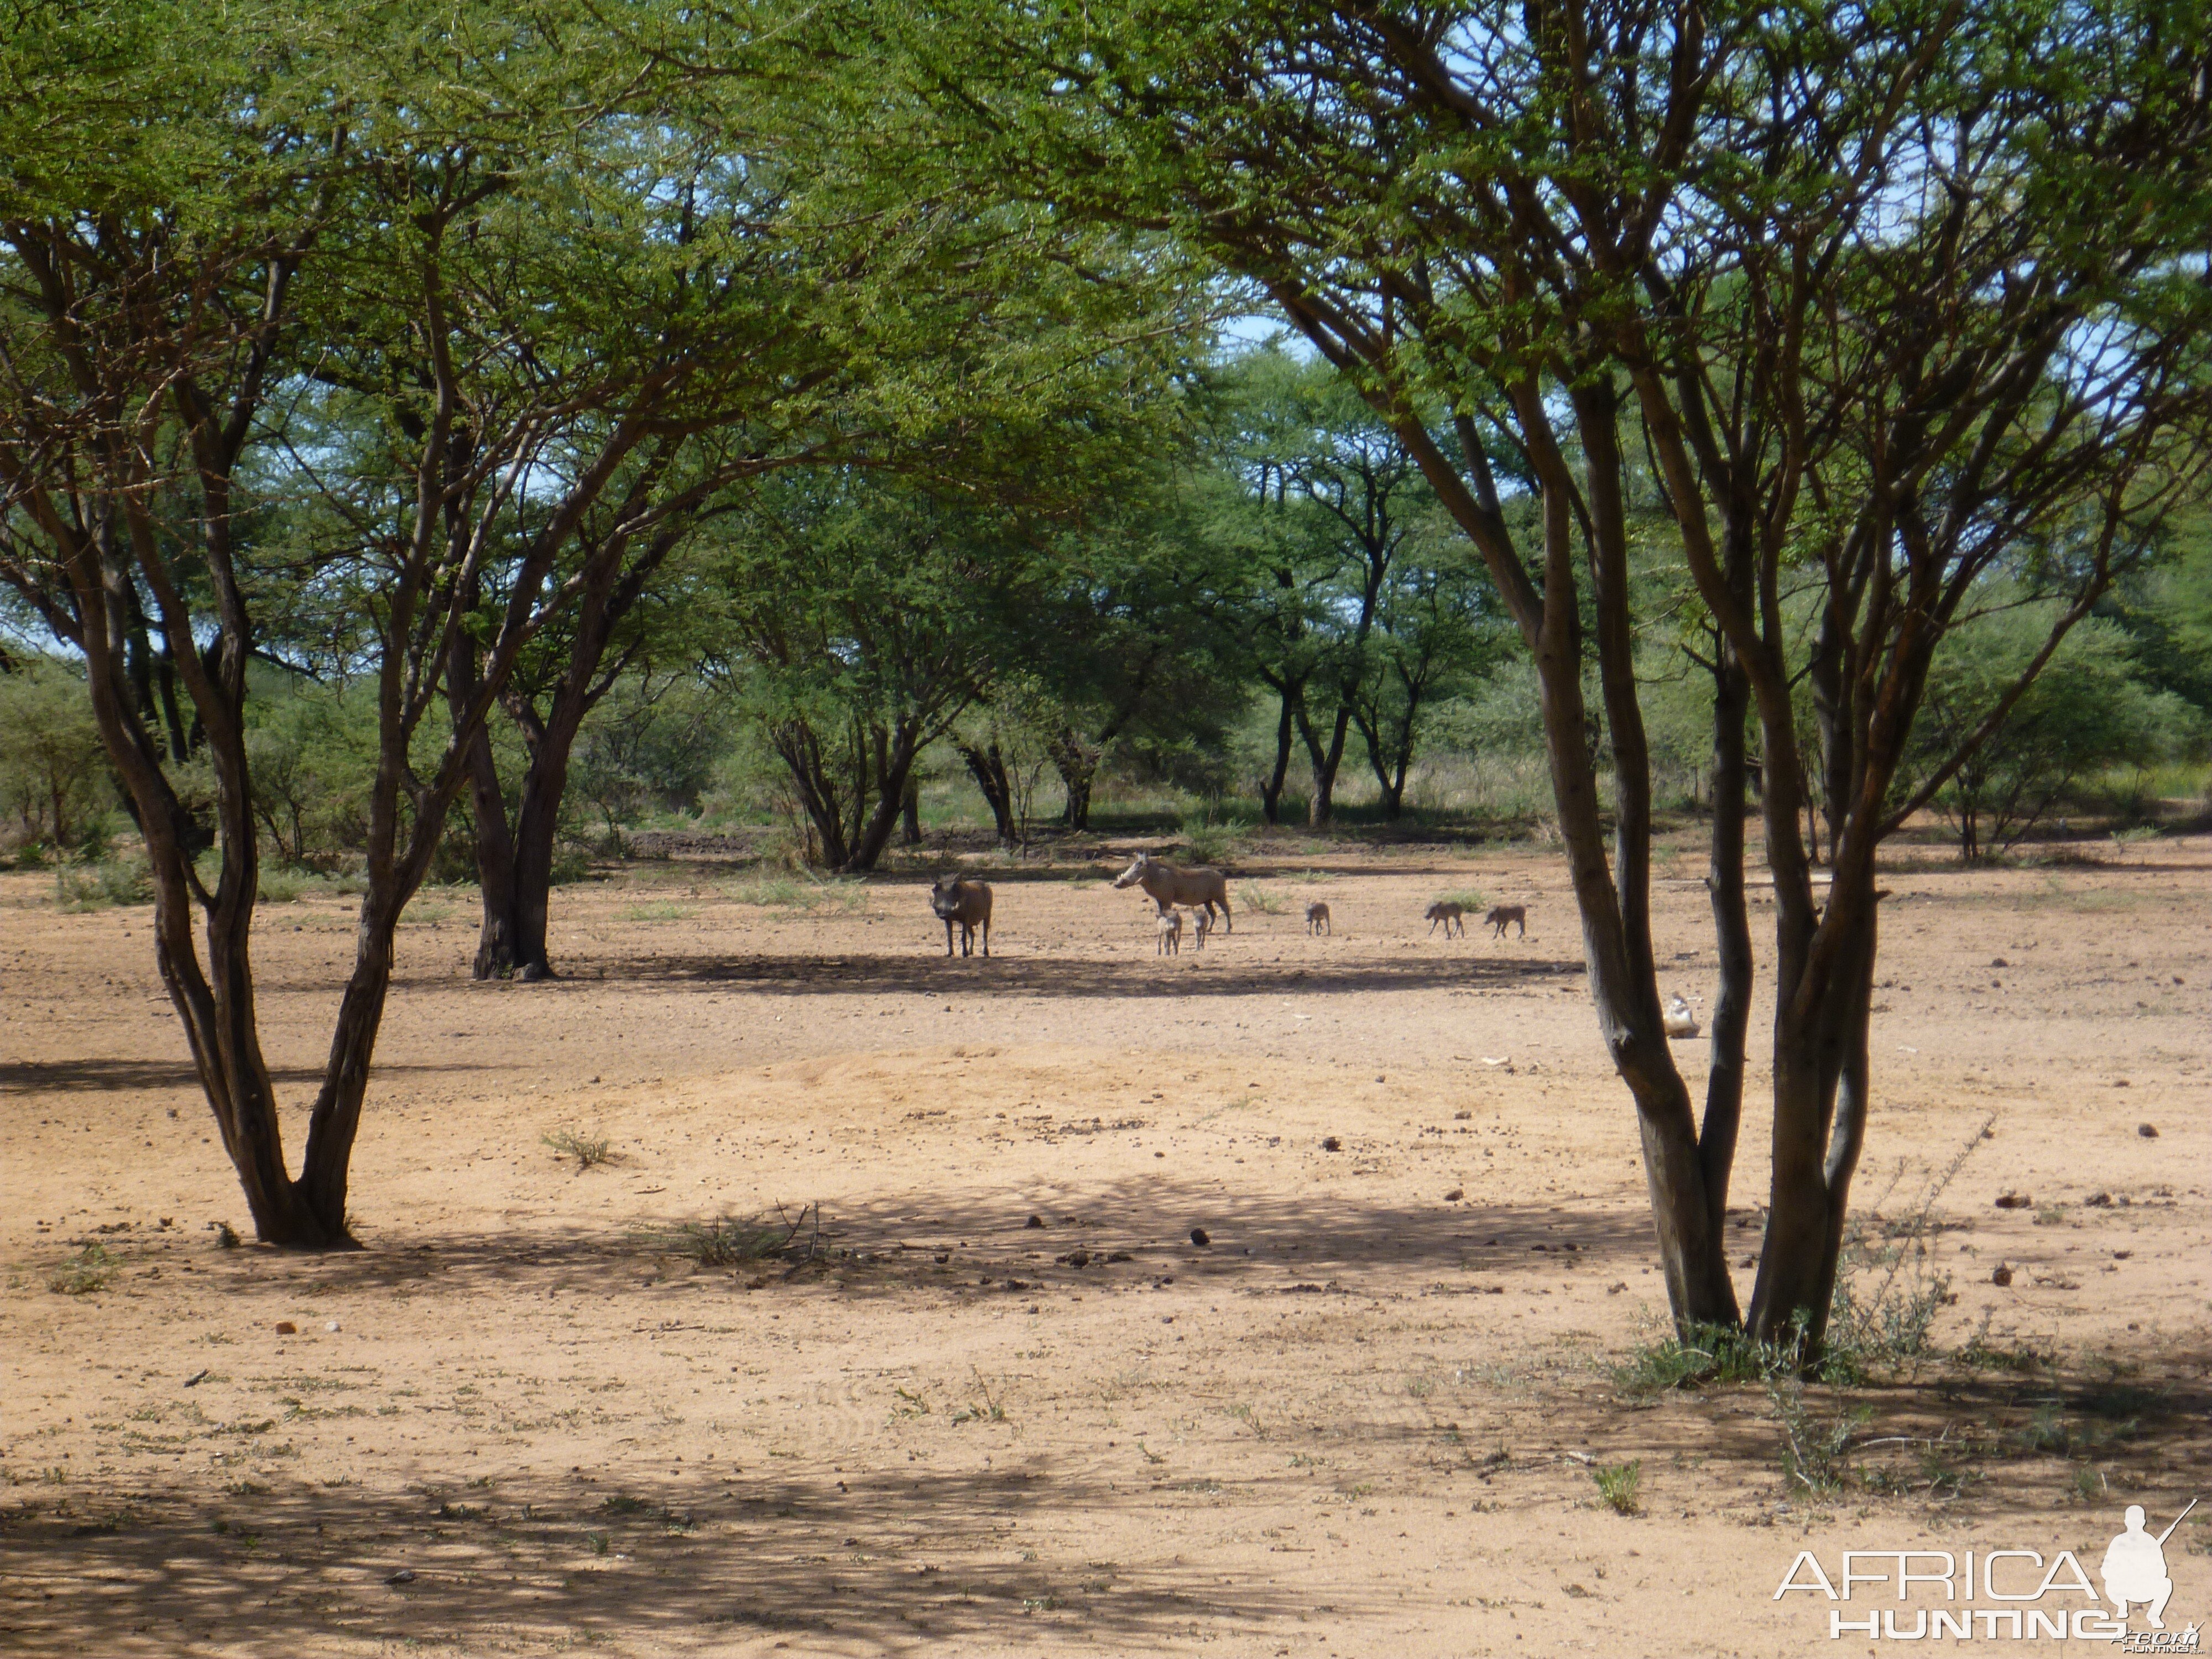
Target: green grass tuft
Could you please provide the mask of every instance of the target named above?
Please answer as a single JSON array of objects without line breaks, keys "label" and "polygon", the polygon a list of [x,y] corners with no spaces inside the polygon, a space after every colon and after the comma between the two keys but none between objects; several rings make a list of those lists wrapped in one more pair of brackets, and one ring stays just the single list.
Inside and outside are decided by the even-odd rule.
[{"label": "green grass tuft", "polygon": [[696,914],[695,908],[665,901],[655,901],[629,906],[618,913],[619,919],[631,922],[677,921],[691,920]]},{"label": "green grass tuft", "polygon": [[96,1243],[87,1244],[48,1279],[48,1290],[56,1293],[68,1295],[86,1295],[106,1290],[117,1266],[104,1247]]},{"label": "green grass tuft", "polygon": [[1598,1467],[1591,1472],[1601,1499],[1611,1508],[1622,1516],[1632,1516],[1640,1512],[1640,1461],[1632,1461],[1623,1464]]},{"label": "green grass tuft", "polygon": [[611,1143],[608,1137],[600,1133],[586,1134],[573,1129],[561,1128],[541,1135],[541,1142],[557,1155],[574,1158],[579,1173],[612,1159]]},{"label": "green grass tuft", "polygon": [[1286,906],[1280,896],[1255,882],[1248,881],[1239,884],[1236,895],[1237,904],[1246,910],[1266,915],[1281,914]]},{"label": "green grass tuft", "polygon": [[856,913],[866,908],[867,890],[864,882],[852,878],[817,878],[806,875],[772,875],[723,888],[723,896],[737,902],[783,911],[811,914],[818,910],[847,914]]}]

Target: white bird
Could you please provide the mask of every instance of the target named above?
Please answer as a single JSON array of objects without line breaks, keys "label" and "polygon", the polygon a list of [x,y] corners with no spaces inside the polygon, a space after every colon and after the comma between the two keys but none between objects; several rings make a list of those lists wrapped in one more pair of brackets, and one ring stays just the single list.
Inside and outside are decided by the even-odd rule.
[{"label": "white bird", "polygon": [[1664,1030],[1669,1038],[1693,1038],[1699,1033],[1697,1019],[1690,1006],[1680,994],[1674,994],[1670,998],[1663,1016]]}]

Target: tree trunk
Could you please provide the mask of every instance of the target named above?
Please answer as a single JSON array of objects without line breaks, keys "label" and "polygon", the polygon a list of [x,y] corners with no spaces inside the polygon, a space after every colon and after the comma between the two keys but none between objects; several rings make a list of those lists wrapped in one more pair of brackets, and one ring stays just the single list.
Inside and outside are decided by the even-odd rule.
[{"label": "tree trunk", "polygon": [[466,757],[475,831],[475,856],[480,886],[481,915],[479,944],[472,966],[472,977],[479,981],[508,977],[521,962],[514,924],[517,873],[516,850],[488,730],[479,730],[469,746]]},{"label": "tree trunk", "polygon": [[1062,772],[1066,795],[1063,815],[1066,826],[1073,831],[1087,831],[1094,785],[1094,775]]},{"label": "tree trunk", "polygon": [[999,745],[994,739],[987,745],[957,744],[957,750],[993,812],[997,837],[1003,847],[1015,846],[1018,838],[1013,816],[1012,791]]},{"label": "tree trunk", "polygon": [[[590,545],[580,572],[582,586],[568,656],[542,714],[531,697],[515,692],[501,701],[524,739],[528,758],[511,833],[487,731],[477,735],[469,757],[483,915],[474,977],[480,980],[514,974],[533,980],[554,977],[548,945],[552,876],[567,775],[581,725],[629,666],[637,648],[635,643],[606,662],[616,633],[681,538],[681,528],[663,526],[624,568],[633,539],[626,535],[612,535]],[[449,678],[449,706],[461,708],[477,684],[477,651],[465,641]],[[618,846],[619,827],[610,825]]]},{"label": "tree trunk", "polygon": [[1103,757],[1103,745],[1088,744],[1073,727],[1064,725],[1048,740],[1048,751],[1065,788],[1063,822],[1071,831],[1086,830],[1095,778]]},{"label": "tree trunk", "polygon": [[[118,590],[130,582],[119,552],[88,538],[73,544],[69,573],[82,626],[76,642],[85,653],[90,699],[110,763],[125,781],[141,830],[155,887],[156,965],[185,1034],[198,1078],[246,1200],[257,1237],[271,1244],[310,1248],[352,1248],[341,1203],[325,1208],[331,1182],[294,1181],[287,1172],[274,1086],[258,1039],[250,954],[251,926],[258,892],[258,850],[242,723],[244,655],[242,644],[226,635],[215,674],[195,653],[189,684],[215,781],[221,869],[213,892],[204,896],[205,967],[193,945],[196,844],[207,837],[175,794],[161,769],[161,753],[136,709],[124,657]],[[326,1139],[324,1164],[343,1162],[351,1145]],[[173,636],[185,625],[172,618]]]},{"label": "tree trunk", "polygon": [[1355,710],[1354,720],[1361,734],[1371,771],[1378,782],[1380,809],[1384,820],[1394,823],[1401,818],[1406,781],[1414,745],[1415,721],[1421,698],[1409,680],[1404,684],[1407,699],[1405,718],[1396,732],[1395,744],[1384,737],[1380,707],[1373,711],[1373,718]]},{"label": "tree trunk", "polygon": [[338,1242],[350,1244],[349,1229],[345,1224],[350,1151],[356,1134],[392,975],[394,932],[400,908],[365,900],[357,939],[356,963],[342,1000],[322,1085],[311,1115],[299,1186],[313,1215],[339,1220]]},{"label": "tree trunk", "polygon": [[1868,1044],[1876,932],[1870,859],[1863,872],[1838,870],[1828,904],[1848,906],[1849,922],[1834,966],[1811,994],[1792,998],[1778,1016],[1775,1049],[1775,1126],[1770,1217],[1747,1329],[1760,1341],[1797,1347],[1806,1364],[1819,1353],[1832,1304],[1850,1187],[1863,1146],[1870,1073]]},{"label": "tree trunk", "polygon": [[919,779],[909,775],[902,804],[902,819],[901,839],[902,846],[912,847],[921,845],[923,838],[919,816]]},{"label": "tree trunk", "polygon": [[874,871],[900,821],[908,784],[919,749],[916,730],[903,723],[894,731],[876,732],[876,787],[873,799],[845,860],[835,866],[842,874]]},{"label": "tree trunk", "polygon": [[479,980],[514,975],[535,981],[554,977],[549,948],[550,891],[558,844],[559,815],[582,712],[556,701],[552,720],[541,726],[532,720],[524,725],[530,753],[510,830],[505,801],[496,776],[488,734],[479,734],[471,756],[471,781],[477,825],[476,849],[483,913],[473,976]]},{"label": "tree trunk", "polygon": [[1327,744],[1323,744],[1301,702],[1297,716],[1299,733],[1307,748],[1314,777],[1313,792],[1308,805],[1308,826],[1320,828],[1332,822],[1334,809],[1334,793],[1351,721],[1351,711],[1348,702],[1340,699]]},{"label": "tree trunk", "polygon": [[1580,691],[1581,662],[1571,580],[1575,527],[1565,465],[1544,491],[1547,567],[1545,635],[1538,648],[1540,677],[1547,688],[1547,725],[1555,779],[1571,779],[1559,802],[1584,924],[1586,954],[1608,1045],[1636,1102],[1662,1257],[1679,1324],[1736,1328],[1741,1317],[1705,1177],[1705,1157],[1686,1085],[1671,1056],[1660,1010],[1650,921],[1651,795],[1649,755],[1637,688],[1615,392],[1610,379],[1578,386],[1573,394],[1588,461],[1583,482],[1590,518],[1588,542],[1597,660],[1613,761],[1616,803],[1612,881],[1608,884],[1595,772]]},{"label": "tree trunk", "polygon": [[548,726],[532,751],[516,815],[514,842],[515,872],[510,926],[514,945],[514,967],[516,974],[533,979],[553,977],[548,946],[550,891],[558,840],[559,814],[578,726],[564,720]]},{"label": "tree trunk", "polygon": [[1276,737],[1275,757],[1272,772],[1262,790],[1262,810],[1265,821],[1271,825],[1278,824],[1280,820],[1280,804],[1291,755],[1294,726],[1298,703],[1302,701],[1302,688],[1295,683],[1285,682],[1277,686],[1279,696],[1279,710]]},{"label": "tree trunk", "polygon": [[1719,982],[1711,1018],[1705,1108],[1698,1137],[1711,1225],[1717,1237],[1724,1237],[1726,1205],[1741,1123],[1754,966],[1745,887],[1745,798],[1747,778],[1745,727],[1749,691],[1742,667],[1724,639],[1715,641],[1711,788],[1713,827],[1707,881],[1718,955]]},{"label": "tree trunk", "polygon": [[830,778],[818,737],[808,721],[793,719],[774,723],[769,729],[769,743],[786,764],[802,808],[817,838],[822,861],[831,869],[842,868],[848,856],[848,843],[837,788]]}]

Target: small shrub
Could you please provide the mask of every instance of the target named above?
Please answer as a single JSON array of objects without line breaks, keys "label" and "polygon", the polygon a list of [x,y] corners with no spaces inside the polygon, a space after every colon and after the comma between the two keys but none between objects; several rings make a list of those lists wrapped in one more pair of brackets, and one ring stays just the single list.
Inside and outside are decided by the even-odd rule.
[{"label": "small shrub", "polygon": [[573,842],[563,840],[556,844],[550,871],[550,884],[556,886],[574,884],[586,879],[592,872],[588,850]]},{"label": "small shrub", "polygon": [[107,1289],[116,1265],[103,1246],[91,1243],[66,1261],[48,1281],[49,1291],[65,1295],[86,1295]]},{"label": "small shrub", "polygon": [[611,1139],[604,1134],[586,1134],[575,1130],[564,1128],[546,1133],[541,1136],[541,1142],[559,1155],[575,1158],[579,1173],[611,1160]]},{"label": "small shrub", "polygon": [[1632,1351],[1626,1361],[1609,1369],[1610,1379],[1617,1389],[1631,1397],[1645,1397],[1668,1390],[1707,1384],[1764,1381],[1790,1363],[1788,1354],[1756,1342],[1743,1333],[1718,1327],[1694,1328],[1686,1340],[1671,1330],[1659,1340]]},{"label": "small shrub", "polygon": [[1993,1119],[1985,1119],[1941,1170],[1910,1214],[1886,1222],[1876,1209],[1850,1224],[1841,1254],[1821,1363],[1822,1379],[1838,1385],[1856,1384],[1877,1374],[1915,1367],[1933,1352],[1932,1328],[1942,1309],[1954,1301],[1949,1275],[1934,1270],[1927,1246],[1942,1229],[1933,1218],[1934,1205],[1982,1141]]},{"label": "small shrub", "polygon": [[963,1406],[956,1410],[949,1420],[956,1425],[973,1421],[1005,1422],[1006,1419],[1003,1381],[999,1391],[994,1392],[988,1380],[983,1377],[980,1370],[971,1367],[980,1400]]},{"label": "small shrub", "polygon": [[1954,1497],[1963,1491],[1971,1480],[1977,1478],[1973,1472],[1949,1462],[1933,1448],[1922,1450],[1919,1455],[1920,1474],[1927,1489],[1941,1497]]},{"label": "small shrub", "polygon": [[1632,1461],[1623,1464],[1598,1467],[1593,1470],[1593,1478],[1601,1499],[1616,1512],[1624,1516],[1632,1516],[1640,1512],[1640,1462]]},{"label": "small shrub", "polygon": [[61,908],[76,912],[86,912],[114,906],[138,905],[150,902],[154,896],[149,867],[142,858],[109,859],[79,866],[56,869],[56,896]]},{"label": "small shrub", "polygon": [[1876,1375],[1911,1368],[1934,1353],[1931,1328],[1941,1309],[1954,1300],[1949,1275],[1922,1270],[1908,1280],[1887,1279],[1878,1293],[1861,1298],[1848,1261],[1839,1268],[1821,1364],[1822,1379],[1840,1386],[1863,1382]]},{"label": "small shrub", "polygon": [[1862,1407],[1823,1421],[1806,1407],[1803,1386],[1792,1379],[1774,1379],[1768,1382],[1768,1391],[1781,1431],[1783,1470],[1790,1484],[1817,1499],[1839,1490],[1850,1473],[1847,1455],[1852,1433],[1871,1416],[1870,1408]]},{"label": "small shrub", "polygon": [[758,1219],[742,1220],[726,1215],[711,1220],[684,1222],[665,1231],[649,1231],[641,1236],[641,1242],[659,1251],[687,1257],[704,1267],[730,1267],[776,1256],[790,1245],[801,1224],[768,1224]]},{"label": "small shrub", "polygon": [[1438,902],[1456,903],[1470,913],[1479,913],[1487,908],[1490,902],[1486,894],[1482,890],[1465,889],[1440,895]]},{"label": "small shrub", "polygon": [[1981,1322],[1954,1356],[1959,1364],[1970,1369],[2006,1371],[2022,1374],[2032,1372],[2045,1363],[2045,1358],[2032,1349],[2000,1347],[1990,1340],[1990,1316],[1985,1314]]},{"label": "small shrub", "polygon": [[1180,836],[1182,854],[1192,862],[1200,865],[1215,865],[1231,856],[1250,826],[1239,820],[1219,822],[1184,823]]},{"label": "small shrub", "polygon": [[219,1221],[215,1224],[218,1249],[228,1250],[240,1248],[241,1242],[240,1236],[227,1221]]},{"label": "small shrub", "polygon": [[1237,890],[1237,903],[1247,910],[1268,915],[1280,914],[1285,908],[1284,901],[1277,895],[1255,882],[1247,881],[1240,884]]},{"label": "small shrub", "polygon": [[264,865],[257,872],[257,896],[259,902],[276,903],[292,902],[299,899],[309,885],[310,878],[298,872]]},{"label": "small shrub", "polygon": [[2067,1452],[2075,1444],[2075,1436],[2057,1401],[2045,1401],[2036,1407],[2028,1422],[2017,1431],[2017,1438],[2023,1448],[2030,1451]]}]

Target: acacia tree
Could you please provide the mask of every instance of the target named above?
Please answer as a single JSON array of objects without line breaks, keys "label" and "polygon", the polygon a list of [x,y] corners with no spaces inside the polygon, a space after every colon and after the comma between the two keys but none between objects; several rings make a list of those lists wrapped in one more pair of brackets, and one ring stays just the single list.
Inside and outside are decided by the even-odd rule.
[{"label": "acacia tree", "polygon": [[1345,691],[1351,720],[1359,734],[1378,788],[1381,815],[1393,822],[1403,815],[1407,778],[1430,716],[1437,706],[1471,682],[1497,654],[1494,598],[1463,539],[1449,532],[1442,546],[1425,548],[1418,541],[1400,556],[1380,597],[1364,671]]},{"label": "acacia tree", "polygon": [[[2125,633],[2110,620],[2094,617],[2077,625],[2001,725],[1955,770],[1935,804],[1956,832],[1961,859],[1971,863],[2013,847],[2056,805],[2106,769],[2147,765],[2200,743],[2203,722],[2194,708],[2172,693],[2154,691],[2137,677]],[[2021,665],[2039,650],[2050,632],[2051,601],[2028,606],[2005,606],[2001,591],[1990,613],[1971,619],[1948,636],[1931,663],[1923,713],[1904,769],[1908,778],[1948,760],[2017,680]]]},{"label": "acacia tree", "polygon": [[1289,732],[1295,731],[1312,769],[1307,821],[1318,827],[1333,818],[1338,777],[1365,688],[1378,677],[1373,635],[1389,599],[1396,563],[1431,497],[1418,465],[1395,430],[1363,400],[1357,388],[1325,360],[1300,363],[1273,349],[1256,352],[1237,366],[1242,418],[1234,462],[1257,497],[1281,512],[1297,502],[1309,568],[1290,580],[1310,600],[1296,615],[1297,630],[1281,664],[1262,664],[1265,678],[1280,702],[1277,773],[1285,769]]},{"label": "acacia tree", "polygon": [[[8,398],[0,406],[0,471],[9,531],[0,573],[84,660],[106,751],[134,803],[154,875],[157,959],[261,1239],[302,1247],[348,1247],[347,1173],[391,975],[395,925],[428,866],[472,745],[521,651],[580,586],[555,577],[556,556],[650,441],[728,403],[756,342],[782,332],[757,287],[716,278],[725,246],[684,237],[651,161],[669,130],[627,119],[635,67],[583,9],[517,17],[447,8],[299,20],[289,9],[141,4],[10,34],[10,74],[42,94],[13,106],[0,228]],[[338,655],[375,690],[376,742],[360,928],[296,1179],[286,1164],[275,1089],[259,1046],[249,945],[258,859],[244,714],[246,663],[302,597],[344,624]],[[128,643],[137,615],[160,636],[214,781],[209,823],[185,793]],[[440,745],[416,740],[465,659],[474,675]],[[278,532],[260,536],[246,486],[258,481],[298,502]],[[213,882],[195,855],[213,847]]]},{"label": "acacia tree", "polygon": [[915,760],[984,696],[1002,662],[1000,648],[1038,590],[1037,537],[1016,513],[959,502],[858,469],[786,477],[756,488],[746,512],[722,526],[714,582],[720,594],[716,630],[727,642],[709,665],[760,722],[811,828],[818,861],[838,872],[872,870],[900,823]]},{"label": "acacia tree", "polygon": [[[1761,736],[1766,848],[1778,895],[1771,1208],[1747,1325],[1756,1337],[1819,1347],[1867,1115],[1876,848],[1950,776],[2137,547],[2203,411],[2204,283],[2191,263],[2208,210],[2203,16],[2195,3],[2000,8],[1974,19],[1944,5],[1815,14],[1665,3],[1237,7],[1175,0],[1101,22],[1077,7],[931,16],[929,38],[908,37],[919,77],[1001,176],[1105,217],[1172,227],[1256,287],[1370,400],[1480,554],[1536,665],[1550,766],[1601,1028],[1636,1107],[1669,1301],[1682,1327],[1741,1322],[1721,1231],[1741,1113],[1751,974],[1739,838],[1716,836],[1712,894],[1723,972],[1702,1127],[1662,1035],[1649,920],[1651,774],[1636,686],[1626,453],[1647,442],[1698,593],[1727,644],[1714,730],[1717,769],[1741,773],[1742,689]],[[2007,564],[2065,594],[2051,634],[1998,710],[1912,791],[1896,783],[1931,653],[1977,586]],[[1796,822],[1804,791],[1790,690],[1801,672],[1816,681],[1835,870],[1832,898],[1817,905]],[[1586,608],[1613,769],[1609,852],[1582,691]],[[1516,453],[1534,494],[1533,534],[1520,533],[1483,440]],[[1810,575],[1821,611],[1809,653],[1790,630],[1786,591]],[[1440,400],[1463,441],[1450,455],[1419,416]],[[1024,66],[1011,80],[972,72],[983,61]]]},{"label": "acacia tree", "polygon": [[1187,748],[1219,749],[1223,715],[1234,706],[1243,654],[1236,636],[1247,568],[1240,550],[1216,535],[1210,477],[1200,470],[1173,467],[1138,477],[1091,512],[1088,521],[1055,539],[1048,587],[1021,640],[1008,641],[1024,662],[1029,688],[1022,707],[1062,784],[1065,827],[1086,830],[1097,773],[1115,753],[1133,749],[1155,757]]}]

